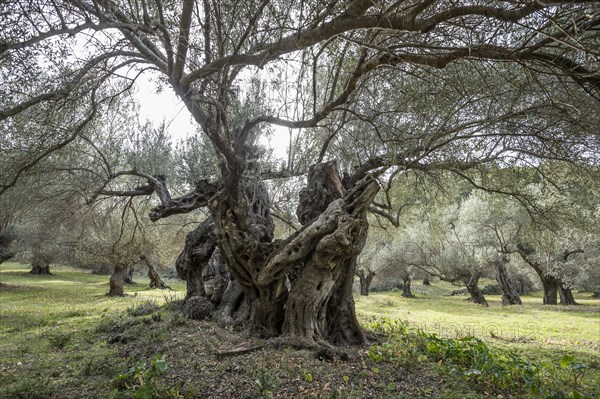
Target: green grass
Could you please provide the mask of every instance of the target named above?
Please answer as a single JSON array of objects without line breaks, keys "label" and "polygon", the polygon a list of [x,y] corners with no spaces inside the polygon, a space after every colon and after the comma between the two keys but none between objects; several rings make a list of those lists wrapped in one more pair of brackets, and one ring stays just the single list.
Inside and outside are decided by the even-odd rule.
[{"label": "green grass", "polygon": [[577,361],[592,366],[587,372],[587,380],[594,382],[596,388],[600,393],[600,300],[592,299],[589,293],[574,293],[578,306],[542,306],[542,292],[537,292],[522,297],[523,305],[502,306],[500,296],[486,295],[489,304],[488,308],[465,301],[466,296],[445,296],[457,287],[444,282],[437,282],[431,286],[415,285],[416,298],[403,298],[400,292],[382,292],[372,293],[367,297],[356,297],[356,306],[359,319],[367,321],[383,317],[405,321],[415,328],[444,337],[457,338],[472,336],[483,340],[491,347],[517,351],[533,363],[553,367],[558,366],[565,354],[574,355]]},{"label": "green grass", "polygon": [[[169,309],[156,307],[184,294],[185,283],[169,282],[176,292],[149,289],[149,280],[138,277],[135,284],[126,286],[127,297],[121,298],[107,297],[109,278],[53,264],[51,276],[29,275],[29,266],[4,262],[0,267],[0,281],[14,286],[8,290],[0,290],[0,398],[96,398],[129,397],[125,391],[115,394],[113,381],[116,376],[125,374],[141,359],[164,354],[170,367],[160,383],[166,388],[174,386],[175,381],[184,382],[186,397],[193,398],[218,390],[223,398],[240,396],[261,397],[257,392],[273,391],[272,397],[327,397],[318,392],[341,392],[339,397],[372,398],[426,397],[471,398],[486,397],[485,392],[464,382],[452,370],[452,361],[439,363],[421,349],[423,337],[411,341],[406,338],[379,344],[388,351],[390,359],[375,363],[370,359],[372,348],[358,349],[351,361],[339,363],[334,367],[298,352],[273,348],[227,359],[215,356],[216,347],[233,347],[244,339],[211,323],[186,320]],[[498,296],[488,296],[491,307],[486,308],[466,302],[463,297],[447,297],[443,295],[457,288],[443,282],[428,286],[415,285],[416,299],[405,299],[395,292],[373,293],[368,297],[357,297],[357,311],[364,324],[377,325],[373,320],[384,317],[389,320],[402,319],[418,329],[454,338],[475,335],[495,350],[517,350],[530,362],[554,371],[546,375],[568,378],[569,374],[555,372],[565,354],[574,354],[577,361],[588,365],[583,385],[587,395],[600,387],[600,302],[581,294],[575,295],[581,306],[542,306],[540,293],[524,297],[524,306],[503,307]]]},{"label": "green grass", "polygon": [[181,283],[169,283],[180,293],[149,289],[149,279],[137,277],[136,284],[125,286],[127,296],[122,298],[107,297],[109,276],[96,275],[77,269],[55,265],[51,267],[52,276],[29,275],[29,266],[15,263],[3,263],[0,267],[0,281],[17,287],[0,291],[0,397],[45,398],[58,394],[59,387],[78,385],[80,390],[88,390],[93,392],[104,391],[108,398],[110,382],[116,371],[123,370],[127,364],[123,360],[118,347],[109,344],[95,332],[103,323],[114,325],[116,316],[138,303],[151,300],[161,305],[173,295],[181,295],[186,285]]},{"label": "green grass", "polygon": [[412,299],[403,298],[399,292],[372,293],[367,297],[356,297],[357,311],[364,316],[383,316],[402,319],[424,330],[446,336],[460,337],[469,335],[484,339],[491,338],[507,341],[532,341],[542,344],[555,344],[585,350],[600,348],[600,301],[590,298],[589,294],[574,294],[579,306],[543,306],[540,293],[522,297],[523,305],[509,306],[502,306],[500,296],[486,296],[490,307],[484,307],[465,301],[466,296],[443,296],[456,287],[443,282],[438,282],[431,286],[416,285],[417,290],[424,292],[430,291],[429,295],[418,295]]}]

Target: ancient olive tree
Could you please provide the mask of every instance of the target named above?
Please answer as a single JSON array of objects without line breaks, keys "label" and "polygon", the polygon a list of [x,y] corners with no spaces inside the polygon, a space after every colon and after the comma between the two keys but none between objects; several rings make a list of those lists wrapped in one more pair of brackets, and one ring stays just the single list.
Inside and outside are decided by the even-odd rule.
[{"label": "ancient olive tree", "polygon": [[[597,156],[596,113],[580,113],[596,107],[600,80],[597,57],[599,13],[596,2],[482,1],[383,1],[357,0],[337,2],[146,0],[131,2],[112,0],[36,0],[3,3],[0,21],[0,53],[2,57],[0,123],[8,135],[3,140],[15,151],[0,182],[0,193],[6,191],[55,150],[87,138],[87,133],[120,94],[128,90],[140,74],[153,73],[160,87],[175,91],[211,145],[218,176],[194,182],[190,193],[175,198],[164,174],[136,168],[116,169],[107,164],[93,173],[102,180],[95,196],[156,196],[160,202],[149,215],[152,221],[206,207],[211,216],[190,239],[179,270],[189,278],[200,276],[217,252],[229,274],[223,280],[243,295],[244,315],[252,331],[263,336],[283,335],[299,345],[360,344],[366,339],[355,318],[351,289],[353,273],[367,234],[367,216],[382,182],[400,171],[449,169],[469,179],[468,169],[487,163],[505,165],[540,158],[564,158],[584,164]],[[307,186],[300,193],[297,217],[302,227],[286,239],[275,240],[265,179],[307,173]],[[288,162],[295,169],[271,170],[261,167],[260,138],[270,125],[296,129],[293,153],[304,162]],[[258,80],[265,96],[248,95]],[[224,294],[210,309],[220,309]],[[27,130],[31,141],[18,139]],[[299,166],[314,163],[310,170]]]}]

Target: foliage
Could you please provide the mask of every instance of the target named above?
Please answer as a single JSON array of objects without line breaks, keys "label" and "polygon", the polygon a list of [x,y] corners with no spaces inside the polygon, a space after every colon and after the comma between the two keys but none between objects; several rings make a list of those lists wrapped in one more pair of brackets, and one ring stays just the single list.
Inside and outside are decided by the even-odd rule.
[{"label": "foliage", "polygon": [[164,374],[168,366],[166,361],[162,355],[156,355],[149,360],[145,358],[140,359],[136,364],[125,373],[119,375],[112,381],[117,390],[121,392],[129,392],[133,394],[133,398],[138,399],[173,399],[184,398],[179,392],[179,386],[164,388],[160,381],[159,377]]},{"label": "foliage", "polygon": [[[460,338],[446,338],[414,328],[403,322],[383,317],[368,324],[374,332],[385,333],[386,340],[382,345],[372,345],[366,353],[373,362],[400,362],[406,366],[431,361],[435,362],[449,373],[461,375],[464,380],[475,385],[484,392],[500,395],[500,394],[541,396],[551,398],[562,397],[586,397],[579,392],[588,388],[581,382],[588,365],[575,362],[575,357],[567,354],[555,365],[541,365],[533,363],[514,350],[492,348],[482,340],[471,336]],[[564,396],[564,388],[571,389],[570,394]]]}]

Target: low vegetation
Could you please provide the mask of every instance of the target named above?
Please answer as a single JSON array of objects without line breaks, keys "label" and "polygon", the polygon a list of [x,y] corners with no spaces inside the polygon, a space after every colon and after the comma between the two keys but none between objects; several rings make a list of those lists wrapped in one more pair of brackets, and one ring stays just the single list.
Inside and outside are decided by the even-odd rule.
[{"label": "low vegetation", "polygon": [[[53,265],[53,275],[30,275],[28,266],[6,262],[0,269],[0,397],[5,398],[276,398],[481,398],[597,398],[600,393],[600,342],[597,334],[600,311],[597,300],[587,299],[587,294],[578,296],[579,306],[542,307],[540,293],[525,297],[523,306],[501,307],[499,297],[490,296],[488,309],[469,303],[458,297],[443,297],[454,287],[437,281],[431,286],[414,285],[415,299],[405,299],[395,292],[372,293],[370,297],[360,297],[357,304],[361,322],[378,338],[371,346],[348,350],[348,359],[341,360],[315,356],[312,352],[290,348],[278,348],[273,344],[247,338],[211,323],[188,320],[173,310],[175,301],[182,298],[185,286],[178,282],[168,282],[176,291],[151,290],[143,277],[126,289],[128,296],[122,298],[106,297],[108,283],[105,277]],[[535,325],[533,330],[520,329],[518,334],[512,334],[514,324]],[[478,330],[467,326],[482,326]]]}]

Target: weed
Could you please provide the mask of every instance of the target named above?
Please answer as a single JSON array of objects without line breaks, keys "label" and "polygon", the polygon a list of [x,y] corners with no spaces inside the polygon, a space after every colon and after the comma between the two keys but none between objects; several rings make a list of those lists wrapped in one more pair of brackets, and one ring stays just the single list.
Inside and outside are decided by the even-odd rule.
[{"label": "weed", "polygon": [[269,397],[272,395],[272,391],[276,389],[280,382],[278,378],[272,376],[269,370],[263,369],[255,380],[255,388],[253,392],[253,397],[260,398]]},{"label": "weed", "polygon": [[156,355],[148,362],[147,358],[143,358],[128,371],[126,373],[120,374],[113,380],[113,385],[118,392],[131,393],[135,399],[156,399],[160,398],[171,399],[178,399],[183,397],[180,393],[179,385],[172,387],[164,387],[159,380],[159,376],[163,374],[168,366],[166,361],[162,355]]}]

